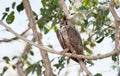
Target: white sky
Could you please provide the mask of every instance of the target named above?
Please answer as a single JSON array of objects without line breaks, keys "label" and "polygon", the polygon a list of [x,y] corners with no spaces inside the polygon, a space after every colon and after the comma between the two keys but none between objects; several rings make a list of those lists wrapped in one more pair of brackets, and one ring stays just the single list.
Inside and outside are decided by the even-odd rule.
[{"label": "white sky", "polygon": [[[19,40],[20,41],[15,41],[8,43],[0,43],[0,72],[2,72],[2,69],[5,64],[6,66],[5,62],[2,61],[2,57],[5,56],[7,56],[12,57],[16,55],[20,55],[21,54],[25,44],[23,44],[23,41]],[[95,61],[94,60],[95,64],[93,67],[89,67],[90,71],[94,74],[98,73],[102,73],[103,75],[104,76],[116,76],[116,70],[114,70],[111,68],[114,63],[112,62],[111,58],[106,58],[104,59]],[[10,25],[10,27],[16,31],[16,32],[21,33],[27,28],[27,23],[28,21],[24,12],[23,10],[22,12],[18,13],[16,13],[16,18],[13,24]],[[94,53],[95,55],[99,53],[105,53],[109,52],[113,49],[114,45],[112,42],[113,41],[109,38],[105,38],[103,42],[99,44],[97,44],[97,45],[94,49]],[[43,42],[45,46],[49,44],[52,44],[54,48],[54,49],[59,50],[61,50],[61,48],[59,44],[55,34],[53,30],[52,30],[46,35],[44,35],[43,40]],[[76,63],[71,61],[73,63],[69,64],[65,69],[62,70],[69,70],[69,75],[67,76],[77,76],[78,71],[79,67],[80,66]],[[4,8],[6,7],[10,7],[12,2],[15,1],[16,1],[18,5],[21,1],[22,0],[0,0],[0,19],[2,16],[2,12],[4,12]],[[39,9],[41,6],[40,0],[29,0],[31,1],[32,9],[34,9],[34,11],[36,11],[39,15]],[[11,34],[6,32],[6,31],[2,29],[4,28],[0,26],[0,39],[1,39],[15,36]],[[35,57],[31,57],[33,61],[35,61],[40,60],[40,56],[39,51],[38,49],[34,47],[35,55]],[[8,76],[9,73],[9,76],[17,76],[16,71],[14,71],[10,69],[9,68],[8,72],[6,72],[4,76]],[[49,54],[49,55],[51,59],[57,56],[53,54]],[[62,71],[60,75],[60,76],[64,76],[64,71]]]}]

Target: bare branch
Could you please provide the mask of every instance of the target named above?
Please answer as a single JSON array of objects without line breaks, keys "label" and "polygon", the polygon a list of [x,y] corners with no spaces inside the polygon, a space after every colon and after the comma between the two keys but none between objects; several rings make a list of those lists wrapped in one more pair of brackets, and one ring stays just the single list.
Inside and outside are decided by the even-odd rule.
[{"label": "bare branch", "polygon": [[[35,24],[36,26],[36,24],[32,10],[30,4],[28,0],[23,0],[23,3],[25,10],[26,13],[29,21],[30,23],[31,28],[34,34],[36,39],[37,39],[38,45],[39,43],[42,47],[43,45],[41,39],[42,38],[37,31]],[[45,69],[45,76],[53,76],[53,74],[50,62],[48,55],[49,54],[45,51],[41,51],[44,50],[40,48],[40,50],[43,61]]]},{"label": "bare branch", "polygon": [[114,8],[114,3],[115,5],[114,0],[111,0],[110,3],[109,9],[111,12],[115,20],[120,21],[120,18],[117,14]]},{"label": "bare branch", "polygon": [[[82,14],[79,12],[73,15],[70,14],[68,10],[64,0],[59,0],[59,4],[62,8],[66,17],[68,18],[66,19],[71,19],[72,20],[76,18],[79,14]],[[82,2],[83,1],[78,1],[76,0],[74,4],[74,7],[77,3],[78,4],[80,5],[76,7],[79,7]]]},{"label": "bare branch", "polygon": [[[60,53],[62,52],[56,50],[44,47],[29,40],[22,36],[21,36],[11,29],[11,28],[1,21],[0,20],[0,25],[2,25],[4,27],[13,34],[17,37],[30,44],[38,48],[42,49],[42,51],[45,50],[43,51],[49,52],[55,54],[62,55],[64,55]],[[114,50],[109,53],[97,56],[91,56],[81,55],[77,55],[73,56],[73,54],[69,53],[65,53],[64,56],[72,57],[79,58],[83,59],[81,58],[86,59],[93,60],[106,58],[111,56],[114,55],[118,54],[120,53],[116,50]],[[119,51],[120,51],[120,50],[119,49]]]},{"label": "bare branch", "polygon": [[119,25],[120,19],[115,10],[114,9],[114,4],[115,4],[113,0],[110,1],[110,7],[109,5],[110,9],[111,14],[112,12],[113,17],[115,20],[115,30],[114,28],[115,32],[115,50],[119,50]]},{"label": "bare branch", "polygon": [[18,63],[16,67],[17,68],[18,76],[25,76],[25,74],[21,67],[20,63]]},{"label": "bare branch", "polygon": [[[114,0],[111,0],[110,3],[110,4],[109,8],[111,13],[112,13],[113,17],[115,20],[115,30],[114,28],[115,34],[115,50],[119,52],[120,52],[119,47],[119,30],[120,18],[117,14],[114,8],[115,2],[114,4]],[[119,66],[119,54],[120,53],[116,54],[118,58],[117,57],[117,62]]]},{"label": "bare branch", "polygon": [[[13,38],[0,40],[0,42],[10,42],[14,40],[17,40],[19,38],[17,37],[13,37]],[[27,28],[24,32],[19,35],[24,36],[25,36],[25,35],[30,29],[31,28]]]},{"label": "bare branch", "polygon": [[[30,44],[26,44],[25,48],[24,48],[23,52],[19,58],[19,59],[16,66],[17,66],[17,71],[19,76],[25,76],[25,74],[22,68],[21,69],[22,62],[21,58],[25,55],[29,53],[28,52],[31,50],[32,46],[31,48],[32,45]],[[32,39],[33,42],[36,42],[33,40],[35,40],[34,36]]]},{"label": "bare branch", "polygon": [[92,74],[88,69],[85,64],[81,59],[79,63],[81,65],[81,69],[83,69],[87,74],[87,76],[94,76]]},{"label": "bare branch", "polygon": [[64,0],[59,0],[59,4],[62,8],[64,12],[68,19],[70,19],[70,14],[68,10]]}]

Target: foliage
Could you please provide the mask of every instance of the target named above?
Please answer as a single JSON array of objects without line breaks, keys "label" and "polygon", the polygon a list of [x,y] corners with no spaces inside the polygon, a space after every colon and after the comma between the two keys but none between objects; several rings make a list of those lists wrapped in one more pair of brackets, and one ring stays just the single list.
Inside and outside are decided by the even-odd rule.
[{"label": "foliage", "polygon": [[[63,68],[64,68],[66,63],[68,64],[69,63],[69,59],[68,59],[64,57],[58,57],[58,62],[57,63],[53,65],[58,71],[58,75]],[[53,58],[52,62],[54,60]]]},{"label": "foliage", "polygon": [[[83,38],[84,47],[85,51],[89,54],[93,54],[92,48],[94,48],[98,42],[98,44],[101,43],[104,39],[106,37],[110,37],[114,42],[114,30],[113,32],[114,27],[111,23],[112,21],[109,16],[110,12],[109,9],[110,8],[104,7],[108,5],[109,1],[110,0],[106,0],[102,2],[101,2],[98,0],[83,0],[82,4],[81,6],[76,8],[72,7],[74,3],[75,0],[69,0],[70,5],[67,7],[69,7],[69,11],[71,15],[75,15],[77,13],[75,12],[80,12],[74,20],[72,20],[73,22],[76,26],[81,28],[79,32],[87,35],[87,38],[85,39]],[[36,14],[36,11],[33,11],[35,18],[36,19],[40,30],[41,30],[46,34],[52,29],[56,30],[54,31],[58,30],[58,27],[55,25],[59,24],[64,15],[64,14],[58,3],[59,0],[41,0],[42,6],[43,6],[42,8],[38,7],[40,9],[40,13],[38,14]],[[34,56],[34,52],[32,51],[29,52],[29,53],[23,56],[22,55],[21,61],[22,65],[22,69],[26,63],[27,67],[25,70],[27,76],[30,72],[35,73],[36,71],[37,76],[41,76],[44,72],[42,62],[42,60],[38,61],[34,62],[36,63],[32,63],[27,59],[29,59],[28,54]],[[16,9],[18,13],[22,12],[24,9],[24,7],[22,2],[17,5],[16,2],[13,2],[10,7],[6,7],[4,13],[3,11],[1,20],[5,20],[7,24],[12,24],[14,21],[15,19]],[[58,57],[58,62],[57,62],[52,66],[54,67],[58,70],[60,71],[65,67],[66,61],[70,61],[64,57]],[[2,58],[4,59],[7,64],[10,64],[10,60],[9,57],[6,56]],[[1,74],[1,76],[7,71],[8,67],[5,66],[3,69],[3,71]],[[92,66],[94,66],[94,63],[91,61],[89,60],[86,62]],[[97,74],[93,76],[102,76],[102,74],[101,73],[97,73]],[[114,56],[112,56],[112,60],[115,61],[116,61],[116,57]],[[12,60],[16,59],[19,57],[14,56]],[[14,69],[17,63],[11,66],[13,66]],[[48,26],[48,23],[51,22],[50,26]],[[113,0],[116,2],[117,2],[117,0]],[[38,16],[40,15],[41,17],[39,18]],[[55,59],[51,60],[54,61],[54,60]],[[117,7],[116,9],[118,9]]]},{"label": "foliage", "polygon": [[26,70],[26,75],[28,75],[31,71],[32,73],[37,72],[37,76],[42,76],[42,72],[41,74],[42,70],[42,66],[37,62],[38,63],[35,63],[28,66],[30,67],[26,68],[25,72]]},{"label": "foliage", "polygon": [[101,73],[96,73],[98,74],[94,75],[95,76],[102,76]]},{"label": "foliage", "polygon": [[4,74],[8,69],[7,65],[6,67],[5,65],[1,74],[0,72],[0,76],[3,76]]}]

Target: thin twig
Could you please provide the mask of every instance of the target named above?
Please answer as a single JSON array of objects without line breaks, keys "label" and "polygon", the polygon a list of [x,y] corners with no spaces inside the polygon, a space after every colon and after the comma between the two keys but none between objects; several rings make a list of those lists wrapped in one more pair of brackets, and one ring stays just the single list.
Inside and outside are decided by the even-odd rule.
[{"label": "thin twig", "polygon": [[[17,37],[12,37],[14,38],[0,40],[0,42],[10,42],[14,40],[17,40],[19,38]],[[23,36],[27,35],[26,34],[30,29],[31,28],[27,28],[24,32],[19,35]]]}]

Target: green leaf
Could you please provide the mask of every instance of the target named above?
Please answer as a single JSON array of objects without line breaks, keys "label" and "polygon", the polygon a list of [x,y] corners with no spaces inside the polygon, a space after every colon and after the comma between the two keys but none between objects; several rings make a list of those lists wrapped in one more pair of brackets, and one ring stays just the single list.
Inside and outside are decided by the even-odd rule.
[{"label": "green leaf", "polygon": [[92,42],[90,44],[91,48],[92,47],[96,46],[96,44]]},{"label": "green leaf", "polygon": [[3,16],[1,20],[5,19],[5,17],[9,14],[5,12],[4,11]]},{"label": "green leaf", "polygon": [[54,66],[58,69],[59,68],[60,69],[64,68],[65,61],[66,61],[65,57],[59,57],[60,59],[59,58],[58,63],[53,65]]},{"label": "green leaf", "polygon": [[65,57],[61,57],[59,60],[59,63],[63,63],[65,61]]},{"label": "green leaf", "polygon": [[93,76],[102,76],[102,74],[100,73],[98,73]]},{"label": "green leaf", "polygon": [[14,9],[16,4],[16,2],[13,2],[12,5],[13,10]]},{"label": "green leaf", "polygon": [[24,10],[23,2],[21,2],[17,7],[17,11],[20,12]]},{"label": "green leaf", "polygon": [[43,29],[44,25],[45,24],[41,21],[39,21],[38,24],[39,29]]},{"label": "green leaf", "polygon": [[1,74],[0,72],[0,76],[3,76],[2,72]]},{"label": "green leaf", "polygon": [[113,34],[115,33],[111,34],[111,37],[114,42],[115,38],[115,34]]},{"label": "green leaf", "polygon": [[47,4],[46,0],[41,0],[41,2],[44,7],[48,5]]},{"label": "green leaf", "polygon": [[104,16],[107,16],[109,13],[109,9],[107,9],[106,11],[105,9]]},{"label": "green leaf", "polygon": [[14,11],[12,11],[8,16],[6,19],[6,21],[9,25],[10,24],[14,21],[15,17],[14,15]]},{"label": "green leaf", "polygon": [[96,29],[99,30],[100,29],[99,25],[100,27],[102,24],[102,23],[100,19],[96,21],[93,21],[93,24],[97,26]]},{"label": "green leaf", "polygon": [[27,60],[28,57],[27,54],[26,54],[21,57],[25,60]]},{"label": "green leaf", "polygon": [[6,65],[3,69],[3,73],[2,71],[3,75],[8,69],[8,67]]},{"label": "green leaf", "polygon": [[49,48],[53,48],[53,45],[49,44],[48,46]]},{"label": "green leaf", "polygon": [[94,33],[97,34],[99,37],[104,36],[104,32],[99,30]]},{"label": "green leaf", "polygon": [[54,66],[58,69],[60,66],[60,64],[55,64],[52,66]]},{"label": "green leaf", "polygon": [[57,23],[57,19],[56,18],[52,21],[52,25],[51,28],[55,26]]},{"label": "green leaf", "polygon": [[70,62],[70,58],[67,59],[67,64],[71,63]]},{"label": "green leaf", "polygon": [[9,9],[11,8],[7,7],[5,9],[6,12],[9,12]]},{"label": "green leaf", "polygon": [[79,10],[83,10],[87,9],[85,6],[81,6],[80,8],[79,6]]},{"label": "green leaf", "polygon": [[25,72],[26,70],[26,74],[27,76],[30,72],[34,72],[35,68],[35,64],[30,65],[28,68],[26,68]]},{"label": "green leaf", "polygon": [[54,30],[55,32],[59,29],[58,28],[57,26],[54,26]]},{"label": "green leaf", "polygon": [[7,61],[5,62],[9,64],[10,59],[8,58],[10,57],[5,56],[4,55],[3,60]]},{"label": "green leaf", "polygon": [[38,63],[35,63],[29,66],[25,71],[26,71],[26,75],[28,75],[31,71],[33,75],[34,72],[37,72],[37,76],[42,76],[42,66],[39,66],[41,65],[37,62]]},{"label": "green leaf", "polygon": [[14,56],[13,58],[12,56],[12,60],[16,59],[17,57],[18,59],[18,56]]},{"label": "green leaf", "polygon": [[16,66],[17,65],[12,65],[12,67],[15,71]]},{"label": "green leaf", "polygon": [[33,57],[34,53],[33,51],[32,51],[30,51],[30,55],[32,55]]},{"label": "green leaf", "polygon": [[117,56],[113,55],[112,58],[112,59],[114,62],[117,61]]},{"label": "green leaf", "polygon": [[89,2],[89,0],[84,0],[82,4],[84,6],[86,6]]},{"label": "green leaf", "polygon": [[46,27],[44,27],[44,32],[46,35],[49,31],[50,30]]},{"label": "green leaf", "polygon": [[100,43],[103,41],[104,37],[101,38],[95,42]]},{"label": "green leaf", "polygon": [[90,60],[88,60],[87,63],[91,65],[89,66],[93,66],[95,64]]},{"label": "green leaf", "polygon": [[36,73],[37,71],[37,76],[42,76],[42,65],[41,67],[39,63],[38,62],[36,66],[37,68]]},{"label": "green leaf", "polygon": [[98,2],[98,0],[92,0],[95,1],[93,2],[97,4]]},{"label": "green leaf", "polygon": [[41,11],[41,15],[43,15],[44,16],[46,12],[46,9],[45,8],[41,8],[40,11]]},{"label": "green leaf", "polygon": [[35,20],[38,20],[38,16],[33,10],[34,17],[35,15]]},{"label": "green leaf", "polygon": [[92,50],[90,50],[86,45],[84,48],[86,51],[87,52],[90,54],[93,54]]},{"label": "green leaf", "polygon": [[82,6],[86,6],[84,7],[89,6],[89,7],[93,6],[93,4],[91,0],[84,0],[82,4]]}]

